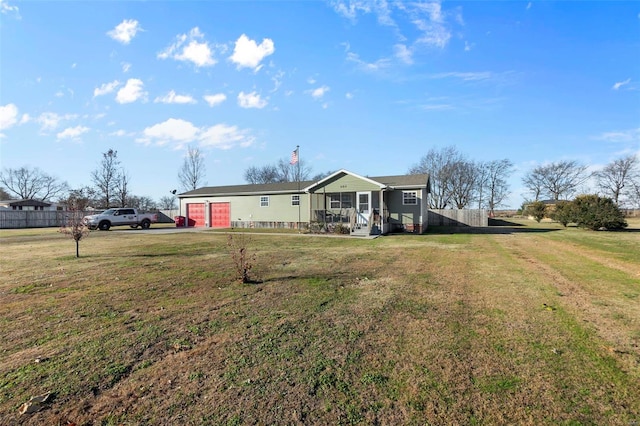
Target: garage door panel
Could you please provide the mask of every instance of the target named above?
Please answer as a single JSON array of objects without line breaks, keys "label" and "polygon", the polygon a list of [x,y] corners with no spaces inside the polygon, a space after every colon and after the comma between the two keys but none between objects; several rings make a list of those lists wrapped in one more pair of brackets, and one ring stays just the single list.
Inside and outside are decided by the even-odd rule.
[{"label": "garage door panel", "polygon": [[230,228],[230,203],[210,203],[210,214],[212,226],[214,228]]},{"label": "garage door panel", "polygon": [[189,223],[189,226],[197,226],[195,227],[205,226],[205,208],[204,203],[187,203],[187,215]]}]

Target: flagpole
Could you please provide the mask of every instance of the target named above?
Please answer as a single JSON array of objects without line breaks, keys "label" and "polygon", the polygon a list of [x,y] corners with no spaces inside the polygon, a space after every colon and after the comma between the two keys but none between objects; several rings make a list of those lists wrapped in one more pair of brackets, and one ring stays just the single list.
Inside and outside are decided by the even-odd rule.
[{"label": "flagpole", "polygon": [[302,197],[300,193],[300,158],[299,145],[297,145],[296,149],[298,161],[297,162],[297,172],[298,194],[299,199],[298,208],[298,226],[299,234],[301,231],[301,207]]}]

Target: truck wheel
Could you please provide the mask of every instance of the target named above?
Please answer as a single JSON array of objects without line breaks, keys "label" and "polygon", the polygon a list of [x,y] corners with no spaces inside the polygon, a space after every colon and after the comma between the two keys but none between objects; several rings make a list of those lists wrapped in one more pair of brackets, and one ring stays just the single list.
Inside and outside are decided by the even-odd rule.
[{"label": "truck wheel", "polygon": [[107,231],[109,230],[111,225],[110,224],[108,221],[104,221],[99,223],[99,229],[103,231]]},{"label": "truck wheel", "polygon": [[130,225],[130,228],[135,229],[139,228],[138,227],[137,223],[136,225]]},{"label": "truck wheel", "polygon": [[146,219],[142,221],[141,224],[142,229],[149,229],[151,225],[151,221]]}]

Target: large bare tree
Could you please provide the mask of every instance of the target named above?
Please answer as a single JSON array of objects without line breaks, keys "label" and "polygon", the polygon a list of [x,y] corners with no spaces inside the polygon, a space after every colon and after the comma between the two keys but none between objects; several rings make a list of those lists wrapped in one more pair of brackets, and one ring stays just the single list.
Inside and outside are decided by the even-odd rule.
[{"label": "large bare tree", "polygon": [[[608,164],[601,170],[595,173],[596,180],[599,188],[603,191],[605,195],[611,197],[616,205],[620,205],[621,198],[628,192],[628,195],[632,195],[633,185],[640,185],[640,164],[637,155],[629,155],[625,157],[617,159]],[[626,187],[629,191],[625,191]]]},{"label": "large bare tree", "polygon": [[43,201],[49,201],[56,197],[65,196],[69,189],[68,183],[58,180],[58,179],[43,172],[37,168],[31,168],[24,166],[17,169],[5,168],[0,174],[0,182],[8,192],[21,199],[33,199]]},{"label": "large bare tree", "polygon": [[478,182],[479,168],[472,161],[464,160],[458,160],[450,165],[451,175],[448,182],[448,190],[451,196],[451,201],[454,207],[458,209],[463,209],[467,207],[476,195],[478,187]]},{"label": "large bare tree", "polygon": [[101,205],[100,207],[109,208],[114,200],[121,177],[120,167],[119,169],[120,162],[117,156],[117,151],[110,149],[107,152],[103,153],[103,157],[97,169],[92,172],[91,175],[92,180],[96,187],[98,200]]},{"label": "large bare tree", "polygon": [[509,187],[507,181],[513,172],[513,163],[506,158],[501,160],[494,160],[483,164],[484,174],[487,178],[483,180],[484,191],[487,195],[487,200],[486,205],[489,210],[489,214],[493,216],[495,209],[501,206],[509,194]]},{"label": "large bare tree", "polygon": [[452,204],[452,195],[450,191],[454,170],[454,164],[464,160],[462,155],[455,147],[451,146],[438,150],[433,148],[424,156],[420,159],[418,163],[409,169],[409,174],[418,174],[425,173],[430,175],[431,187],[431,197],[429,197],[429,207],[435,209],[443,209]]},{"label": "large bare tree", "polygon": [[587,167],[573,160],[563,160],[534,168],[524,176],[523,182],[535,197],[535,201],[539,199],[540,195],[544,195],[556,201],[562,198],[568,198],[576,192],[579,186],[585,182],[589,177],[586,171]]},{"label": "large bare tree", "polygon": [[191,191],[203,186],[206,185],[206,168],[203,155],[199,149],[199,148],[190,146],[187,150],[187,154],[178,175],[179,183],[185,191]]}]

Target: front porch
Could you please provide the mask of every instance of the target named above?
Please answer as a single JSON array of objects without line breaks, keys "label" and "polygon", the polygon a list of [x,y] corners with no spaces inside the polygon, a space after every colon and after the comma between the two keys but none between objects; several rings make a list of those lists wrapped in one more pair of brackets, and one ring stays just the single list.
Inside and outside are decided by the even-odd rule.
[{"label": "front porch", "polygon": [[358,236],[379,235],[386,233],[383,219],[384,215],[380,215],[381,207],[380,200],[384,198],[382,191],[359,191],[352,192],[312,194],[311,204],[312,208],[311,215],[311,222],[317,223],[320,228],[326,228],[345,227],[351,235]]}]

